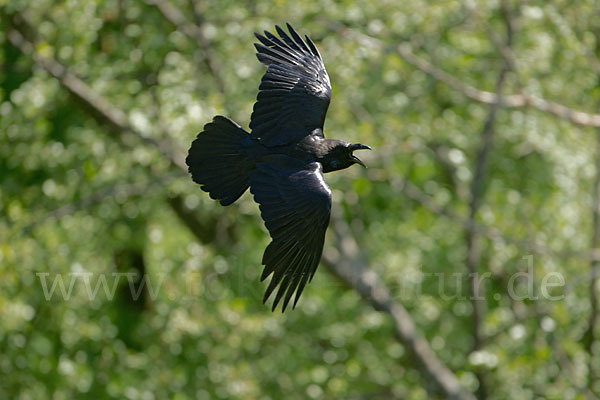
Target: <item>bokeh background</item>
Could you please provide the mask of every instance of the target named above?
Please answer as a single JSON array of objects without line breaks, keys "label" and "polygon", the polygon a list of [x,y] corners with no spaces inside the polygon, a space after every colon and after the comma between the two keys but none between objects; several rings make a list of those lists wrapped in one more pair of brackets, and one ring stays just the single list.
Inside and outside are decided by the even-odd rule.
[{"label": "bokeh background", "polygon": [[[445,399],[593,399],[600,394],[600,341],[598,314],[599,169],[600,161],[600,3],[594,0],[389,1],[89,0],[0,0],[0,399],[308,399]],[[254,57],[253,33],[287,22],[314,40],[323,55],[334,89],[325,129],[328,136],[371,145],[375,151],[361,155],[370,169],[356,167],[326,176],[334,198],[332,223],[326,239],[324,261],[294,310],[281,314],[262,304],[261,257],[269,239],[250,194],[226,209],[210,199],[186,174],[182,159],[193,138],[215,114],[224,114],[247,127],[263,68]]]}]

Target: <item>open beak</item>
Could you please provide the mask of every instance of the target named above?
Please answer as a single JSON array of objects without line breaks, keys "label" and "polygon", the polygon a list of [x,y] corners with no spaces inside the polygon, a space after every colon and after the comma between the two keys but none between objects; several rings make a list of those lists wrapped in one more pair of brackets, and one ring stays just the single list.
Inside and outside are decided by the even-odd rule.
[{"label": "open beak", "polygon": [[[362,144],[351,144],[349,147],[351,151],[357,150],[361,150],[365,149],[372,150],[370,146]],[[351,159],[356,163],[364,167],[364,168],[368,168],[367,167],[359,158],[352,154]]]}]

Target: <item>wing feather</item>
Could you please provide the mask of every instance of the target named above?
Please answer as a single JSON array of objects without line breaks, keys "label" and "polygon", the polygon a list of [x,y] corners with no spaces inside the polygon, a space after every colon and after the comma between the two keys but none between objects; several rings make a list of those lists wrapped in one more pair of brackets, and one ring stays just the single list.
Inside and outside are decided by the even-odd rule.
[{"label": "wing feather", "polygon": [[306,35],[304,41],[300,36],[288,23],[289,35],[279,26],[274,27],[279,37],[267,31],[263,35],[254,33],[260,43],[254,43],[259,61],[268,66],[267,70],[262,79],[250,122],[251,135],[267,146],[285,145],[297,142],[317,129],[322,134],[324,121],[331,97],[331,85],[322,58],[313,42]]},{"label": "wing feather", "polygon": [[272,275],[271,280],[266,290],[263,301],[267,300],[277,288],[273,304],[273,311],[283,298],[282,310],[283,312],[294,295],[294,308],[304,287],[316,270],[321,257],[326,229],[329,223],[331,204],[331,191],[324,182],[321,164],[315,162],[307,164],[283,155],[267,156],[264,162],[260,162],[250,176],[250,190],[259,206],[261,214],[272,240],[265,250],[262,262],[265,266],[261,277],[261,281]]}]

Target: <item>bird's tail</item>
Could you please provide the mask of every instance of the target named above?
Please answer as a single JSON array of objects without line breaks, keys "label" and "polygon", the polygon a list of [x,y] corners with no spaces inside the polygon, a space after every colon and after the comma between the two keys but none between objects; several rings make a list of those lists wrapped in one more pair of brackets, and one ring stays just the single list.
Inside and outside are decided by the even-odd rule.
[{"label": "bird's tail", "polygon": [[192,143],[186,159],[186,163],[194,181],[200,185],[203,190],[209,193],[211,198],[218,200],[224,206],[232,204],[245,192],[249,185],[249,172],[253,169],[253,164],[244,151],[244,142],[250,139],[249,134],[234,122],[223,116],[215,116],[213,121],[205,125],[203,130]]}]

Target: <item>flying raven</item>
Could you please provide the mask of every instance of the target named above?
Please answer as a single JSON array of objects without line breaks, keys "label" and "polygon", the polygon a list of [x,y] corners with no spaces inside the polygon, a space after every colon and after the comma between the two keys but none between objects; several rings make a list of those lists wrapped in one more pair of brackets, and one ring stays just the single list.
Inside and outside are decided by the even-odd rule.
[{"label": "flying raven", "polygon": [[272,310],[283,297],[283,312],[295,292],[294,308],[308,280],[312,279],[321,258],[326,230],[330,220],[331,192],[323,177],[323,173],[344,169],[356,163],[365,166],[353,153],[354,150],[371,148],[365,145],[324,138],[323,126],[331,95],[330,81],[319,52],[307,35],[304,41],[288,23],[289,34],[275,25],[279,37],[267,31],[265,35],[255,34],[260,43],[255,43],[258,60],[268,67],[262,79],[250,123],[250,134],[226,117],[216,116],[193,141],[186,160],[193,180],[224,206],[232,204],[250,187],[272,240],[265,250],[262,261],[265,267],[260,280],[273,275],[263,298],[264,303],[279,285]]}]

